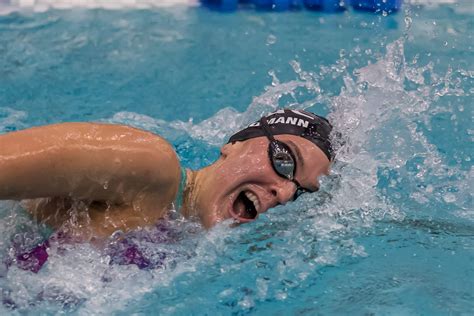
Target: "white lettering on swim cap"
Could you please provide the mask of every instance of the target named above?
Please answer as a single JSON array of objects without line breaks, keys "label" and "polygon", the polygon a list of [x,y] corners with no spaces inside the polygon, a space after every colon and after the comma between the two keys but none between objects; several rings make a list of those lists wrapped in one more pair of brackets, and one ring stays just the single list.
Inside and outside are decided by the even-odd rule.
[{"label": "white lettering on swim cap", "polygon": [[287,117],[286,123],[288,124],[295,125],[297,124],[298,118],[294,117]]},{"label": "white lettering on swim cap", "polygon": [[[301,127],[307,128],[309,125],[309,121],[296,117],[284,117],[282,116],[277,118],[273,117],[267,121],[268,126],[269,125],[278,124],[284,124],[295,125]],[[260,126],[260,122],[258,121],[247,126],[250,127],[256,127]]]},{"label": "white lettering on swim cap", "polygon": [[[307,128],[309,125],[309,121],[296,117],[282,117],[276,118],[274,117],[269,120],[266,122],[270,125],[277,124],[284,124],[295,125],[301,127]],[[257,126],[259,125],[254,125]]]},{"label": "white lettering on swim cap", "polygon": [[299,118],[298,123],[297,125],[302,127],[307,128],[309,126],[309,122],[305,120],[301,119],[300,120]]},{"label": "white lettering on swim cap", "polygon": [[279,117],[275,122],[275,124],[280,123],[285,123],[285,118],[283,117]]}]

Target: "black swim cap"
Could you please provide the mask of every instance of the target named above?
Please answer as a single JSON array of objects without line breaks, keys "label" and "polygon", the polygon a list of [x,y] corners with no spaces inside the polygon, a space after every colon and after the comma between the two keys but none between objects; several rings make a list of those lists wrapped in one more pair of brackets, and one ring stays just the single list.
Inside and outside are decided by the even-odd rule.
[{"label": "black swim cap", "polygon": [[[317,146],[323,151],[330,161],[334,160],[334,155],[330,141],[330,135],[332,126],[327,119],[309,112],[302,110],[290,110],[286,109],[273,112],[263,117],[267,120],[271,133],[274,135],[287,134],[299,136],[309,140]],[[237,141],[241,141],[266,135],[260,126],[259,120],[231,136],[228,143],[232,143]]]}]

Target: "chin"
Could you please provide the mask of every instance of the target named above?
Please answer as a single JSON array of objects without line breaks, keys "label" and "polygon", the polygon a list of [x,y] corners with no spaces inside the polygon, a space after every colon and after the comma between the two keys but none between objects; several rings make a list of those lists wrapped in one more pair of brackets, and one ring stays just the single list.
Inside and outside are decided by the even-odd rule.
[{"label": "chin", "polygon": [[201,222],[204,227],[204,228],[209,229],[211,228],[220,222],[224,220],[225,219],[218,218],[218,217],[211,214],[206,214],[205,216],[201,217]]},{"label": "chin", "polygon": [[213,202],[206,208],[202,208],[204,212],[200,214],[200,219],[203,226],[207,229],[211,228],[217,224],[232,217],[230,214],[229,210],[232,206],[232,201],[228,201],[228,199],[224,199],[225,202],[219,201],[218,200]]}]

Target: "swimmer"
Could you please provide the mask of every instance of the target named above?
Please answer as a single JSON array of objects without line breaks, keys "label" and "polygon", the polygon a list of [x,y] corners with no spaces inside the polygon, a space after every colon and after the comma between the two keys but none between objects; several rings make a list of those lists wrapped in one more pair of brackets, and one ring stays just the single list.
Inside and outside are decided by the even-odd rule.
[{"label": "swimmer", "polygon": [[[173,147],[164,139],[152,133],[123,125],[88,123],[65,123],[32,128],[0,135],[0,200],[23,200],[22,204],[34,218],[55,230],[65,230],[66,223],[75,223],[67,231],[79,236],[87,228],[93,239],[104,239],[119,230],[124,232],[154,224],[174,208],[178,209],[185,218],[198,218],[206,229],[226,219],[232,219],[240,223],[250,222],[269,209],[296,199],[301,194],[319,190],[319,177],[328,173],[333,156],[329,136],[332,127],[326,119],[303,110],[279,110],[264,117],[233,135],[222,148],[219,159],[205,168],[195,171],[182,168]],[[76,215],[72,221],[70,211],[74,206],[87,216]]]}]

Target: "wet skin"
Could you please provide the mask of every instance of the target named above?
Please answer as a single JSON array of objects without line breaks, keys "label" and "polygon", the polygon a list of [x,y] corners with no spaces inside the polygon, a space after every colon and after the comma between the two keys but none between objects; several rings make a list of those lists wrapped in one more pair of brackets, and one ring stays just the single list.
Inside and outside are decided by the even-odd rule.
[{"label": "wet skin", "polygon": [[0,200],[18,200],[31,199],[23,203],[35,217],[55,229],[64,229],[70,218],[68,211],[72,207],[89,216],[82,216],[67,229],[80,239],[94,237],[105,238],[117,230],[125,231],[154,223],[165,215],[177,193],[180,176],[179,160],[171,145],[157,135],[128,126],[90,123],[65,123],[33,128],[11,133],[0,135]]},{"label": "wet skin", "polygon": [[[278,175],[272,168],[268,154],[268,147],[269,141],[265,136],[223,146],[221,150],[221,156],[214,164],[195,172],[190,173],[188,177],[193,184],[191,193],[186,198],[185,213],[198,216],[205,227],[212,227],[216,223],[226,219],[233,218],[241,222],[250,221],[240,216],[245,207],[239,196],[242,192],[249,192],[258,215],[279,204],[285,204],[292,199],[296,189],[295,183]],[[301,186],[313,190],[317,190],[319,186],[319,178],[329,172],[330,162],[324,153],[316,146],[306,139],[292,135],[280,135],[275,138],[288,144],[295,154],[297,167],[295,178]]]},{"label": "wet skin", "polygon": [[[167,213],[176,198],[180,177],[179,160],[171,145],[160,137],[151,133],[122,125],[83,123],[63,123],[0,135],[0,199],[21,200],[30,199],[23,203],[32,214],[55,229],[64,229],[70,221],[68,212],[73,204],[87,215],[66,229],[80,239],[85,240],[105,238],[117,230],[126,231],[153,224]],[[250,221],[245,214],[250,205],[255,217],[273,207],[291,200],[297,188],[294,183],[277,175],[270,164],[267,138],[259,137],[250,140],[224,145],[221,150],[221,156],[214,164],[197,171],[187,170],[187,181],[183,199],[182,214],[187,217],[198,217],[207,229],[224,220],[232,218],[240,222]],[[306,139],[291,135],[278,135],[277,139],[286,142],[295,154],[297,167],[295,178],[301,186],[315,191],[319,186],[318,177],[328,173],[330,162],[319,148]]]}]

